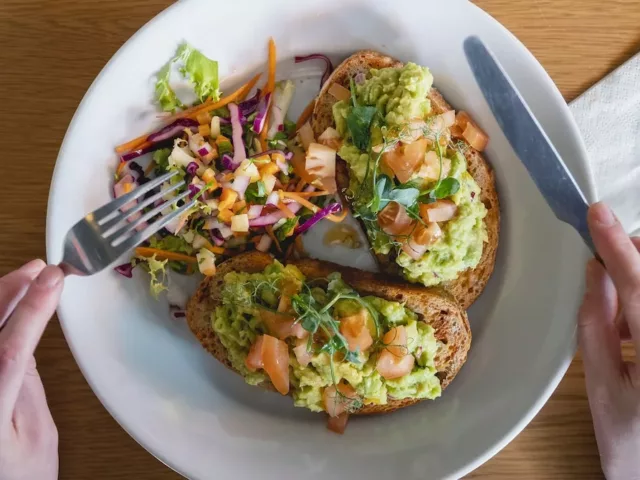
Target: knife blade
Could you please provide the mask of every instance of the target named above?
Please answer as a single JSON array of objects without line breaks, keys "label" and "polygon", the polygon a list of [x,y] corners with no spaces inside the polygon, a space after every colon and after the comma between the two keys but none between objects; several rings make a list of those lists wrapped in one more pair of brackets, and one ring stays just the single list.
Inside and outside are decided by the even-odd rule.
[{"label": "knife blade", "polygon": [[517,89],[495,57],[477,36],[470,36],[464,42],[464,51],[475,78],[489,106],[513,149],[528,171],[535,184],[558,219],[573,226],[578,232],[591,251],[595,253],[595,248],[587,224],[587,212],[589,205],[583,193],[555,148]]}]

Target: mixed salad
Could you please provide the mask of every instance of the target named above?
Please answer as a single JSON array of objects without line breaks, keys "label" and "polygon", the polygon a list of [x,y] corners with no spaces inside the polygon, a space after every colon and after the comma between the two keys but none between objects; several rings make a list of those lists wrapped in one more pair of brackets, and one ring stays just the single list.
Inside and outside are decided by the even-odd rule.
[{"label": "mixed salad", "polygon": [[[165,201],[189,190],[189,198],[197,200],[196,205],[136,249],[130,262],[115,268],[118,273],[131,278],[134,267],[145,269],[150,276],[151,292],[156,297],[167,288],[167,269],[186,274],[198,271],[206,276],[215,275],[216,264],[224,258],[252,248],[286,258],[301,250],[300,235],[324,218],[339,223],[347,214],[337,199],[335,177],[336,149],[314,141],[307,121],[314,106],[310,104],[296,124],[286,117],[295,92],[295,84],[289,80],[276,82],[276,47],[274,41],[269,40],[267,81],[260,86],[261,73],[230,94],[223,96],[219,89],[218,64],[187,44],[181,46],[174,57],[158,72],[155,90],[156,101],[165,113],[160,118],[165,126],[150,134],[146,134],[115,148],[119,158],[112,195],[116,198],[169,171],[179,172],[160,189],[167,191]],[[192,84],[197,101],[187,108],[169,82],[176,71]],[[327,76],[331,69],[331,62],[320,54],[296,58],[297,62],[320,58],[327,62]],[[184,179],[186,186],[177,189],[173,186]],[[169,206],[163,214],[171,213]]]}]

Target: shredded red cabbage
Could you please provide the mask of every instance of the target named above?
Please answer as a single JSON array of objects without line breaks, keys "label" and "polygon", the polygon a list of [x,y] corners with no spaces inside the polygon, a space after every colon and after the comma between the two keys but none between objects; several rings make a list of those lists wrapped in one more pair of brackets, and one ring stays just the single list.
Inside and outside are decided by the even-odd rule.
[{"label": "shredded red cabbage", "polygon": [[267,114],[269,103],[270,103],[271,93],[267,93],[260,101],[258,107],[256,116],[254,119],[252,128],[255,133],[260,133],[264,126],[267,118]]},{"label": "shredded red cabbage", "polygon": [[234,171],[239,167],[240,163],[240,162],[236,163],[231,155],[227,154],[223,154],[222,158],[221,159],[221,163],[224,168],[225,169],[229,170]]},{"label": "shredded red cabbage", "polygon": [[240,112],[241,116],[246,118],[256,111],[260,101],[260,95],[262,90],[258,89],[254,96],[242,102],[238,105]]},{"label": "shredded red cabbage", "polygon": [[224,240],[219,230],[217,229],[213,229],[209,230],[209,235],[211,239],[216,246],[221,246],[224,244]]},{"label": "shredded red cabbage", "polygon": [[303,224],[297,227],[294,233],[299,234],[303,233],[313,226],[328,215],[333,214],[340,212],[342,208],[341,204],[337,203],[333,203],[328,205],[319,211]]},{"label": "shredded red cabbage", "polygon": [[147,141],[154,143],[172,138],[183,132],[185,128],[190,128],[193,132],[197,131],[198,125],[198,121],[188,118],[179,118],[174,122],[151,134],[147,137]]},{"label": "shredded red cabbage", "polygon": [[190,193],[189,194],[189,199],[192,199],[195,195],[199,193],[201,189],[197,186],[193,184],[189,184],[188,187]]},{"label": "shredded red cabbage", "polygon": [[172,139],[168,139],[163,141],[157,142],[145,148],[131,151],[121,156],[121,161],[127,162],[134,159],[162,148],[168,148],[172,146]]},{"label": "shredded red cabbage", "polygon": [[187,165],[186,170],[186,172],[190,175],[195,175],[198,169],[199,168],[197,163],[195,162],[191,162]]},{"label": "shredded red cabbage", "polygon": [[305,56],[295,56],[295,63],[299,63],[311,60],[319,59],[324,61],[326,65],[325,70],[321,78],[321,83],[320,88],[326,82],[333,70],[333,66],[331,60],[326,56],[322,54],[313,54]]},{"label": "shredded red cabbage", "polygon": [[114,267],[114,270],[118,273],[128,278],[132,278],[133,272],[133,268],[134,268],[131,263],[127,263]]}]

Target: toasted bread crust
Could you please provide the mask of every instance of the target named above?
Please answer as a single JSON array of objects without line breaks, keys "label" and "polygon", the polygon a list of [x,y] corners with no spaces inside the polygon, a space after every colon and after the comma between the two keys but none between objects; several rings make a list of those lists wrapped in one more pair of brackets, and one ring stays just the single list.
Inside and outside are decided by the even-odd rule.
[{"label": "toasted bread crust", "polygon": [[[373,295],[392,301],[406,302],[407,308],[419,314],[419,319],[434,326],[436,338],[445,345],[436,356],[435,363],[443,389],[448,386],[465,362],[471,341],[471,333],[466,313],[458,305],[452,295],[441,289],[429,289],[415,285],[409,285],[374,274],[315,260],[303,259],[290,262],[299,268],[308,279],[325,278],[331,273],[340,272],[346,282],[362,295]],[[228,272],[237,271],[249,273],[259,273],[274,260],[267,254],[255,251],[239,255],[228,260],[219,265],[216,275],[205,279],[189,302],[187,310],[187,321],[190,328],[205,349],[228,368],[234,370],[227,356],[226,350],[213,330],[211,324],[211,314],[221,302],[221,294],[224,277]],[[366,405],[355,414],[366,414],[387,413],[416,403],[420,400],[410,399],[400,400],[390,399],[386,405]],[[264,382],[260,386],[270,390],[274,390],[270,382]]]},{"label": "toasted bread crust", "polygon": [[[448,291],[452,293],[464,309],[468,308],[481,294],[489,280],[494,268],[499,239],[500,217],[499,202],[495,184],[495,174],[480,152],[468,145],[465,154],[469,172],[481,189],[480,199],[485,205],[488,211],[485,221],[488,239],[484,246],[480,262],[475,268],[461,272],[458,278],[443,285]],[[365,73],[372,68],[401,67],[403,63],[374,51],[360,51],[349,57],[338,66],[323,86],[317,99],[311,122],[316,138],[327,128],[334,124],[332,110],[335,99],[327,92],[332,83],[338,83],[348,87],[350,78],[359,73]],[[401,276],[402,270],[390,255],[376,255],[381,270],[389,274]],[[336,168],[336,180],[340,191],[344,191],[349,186],[349,170],[347,164],[339,158]],[[434,87],[428,94],[434,112],[439,114],[452,108]],[[343,194],[343,201],[347,201]]]}]

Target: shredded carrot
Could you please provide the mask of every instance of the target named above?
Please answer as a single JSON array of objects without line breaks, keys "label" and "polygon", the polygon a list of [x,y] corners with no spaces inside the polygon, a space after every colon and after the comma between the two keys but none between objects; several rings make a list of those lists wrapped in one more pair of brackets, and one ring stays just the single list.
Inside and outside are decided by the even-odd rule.
[{"label": "shredded carrot", "polygon": [[123,170],[126,163],[125,161],[120,161],[116,170],[116,176],[118,176],[119,177]]},{"label": "shredded carrot", "polygon": [[295,214],[281,201],[277,204],[278,209],[279,209],[284,213],[287,218],[295,218]]},{"label": "shredded carrot", "polygon": [[[268,49],[268,75],[266,84],[262,93],[262,97],[273,92],[275,87],[276,63],[276,47],[274,39],[270,37]],[[272,103],[271,101],[267,108],[265,123],[260,133],[259,138],[262,150],[264,151],[268,150],[267,143],[267,134],[269,127],[269,112]]]},{"label": "shredded carrot", "polygon": [[305,108],[297,121],[295,130],[296,132],[308,121],[312,114],[315,107],[316,98],[314,98]]},{"label": "shredded carrot", "polygon": [[188,115],[188,118],[196,118],[198,114],[212,111],[227,105],[227,104],[243,98],[246,96],[255,85],[262,74],[258,74],[251,79],[251,80],[229,95],[214,103],[206,105]]},{"label": "shredded carrot", "polygon": [[[195,106],[171,116],[165,117],[164,122],[169,123],[177,119],[186,117],[194,119],[201,113],[209,112],[222,107],[233,101],[244,99],[246,96],[256,84],[261,76],[261,74],[256,74],[251,80],[229,95],[214,103],[208,99],[202,104]],[[149,133],[143,135],[116,147],[116,153],[121,154],[138,149],[145,143]]]},{"label": "shredded carrot", "polygon": [[156,165],[154,161],[152,161],[144,171],[145,175],[149,175],[154,169]]},{"label": "shredded carrot", "polygon": [[266,232],[272,240],[276,246],[278,252],[282,253],[282,249],[279,242],[277,238],[274,234],[273,229],[271,225],[269,225],[265,227]]},{"label": "shredded carrot", "polygon": [[346,209],[342,208],[342,212],[336,216],[336,215],[331,214],[326,217],[325,218],[336,223],[339,223],[343,221],[346,217],[347,213]]},{"label": "shredded carrot", "polygon": [[135,249],[136,256],[137,255],[145,257],[150,257],[156,255],[160,259],[164,259],[184,262],[191,263],[197,263],[197,259],[196,257],[158,249],[146,247],[139,247]]},{"label": "shredded carrot", "polygon": [[180,118],[186,117],[194,113],[200,112],[200,110],[213,103],[212,98],[208,97],[206,101],[202,103],[168,116],[161,117],[166,123],[170,123]]},{"label": "shredded carrot", "polygon": [[215,254],[219,254],[221,255],[225,253],[225,249],[221,247],[212,245],[211,244],[207,244],[206,246],[205,244],[205,248]]},{"label": "shredded carrot", "polygon": [[305,180],[301,178],[296,186],[295,191],[300,193],[306,184],[306,182]]},{"label": "shredded carrot", "polygon": [[267,131],[268,133],[269,124],[268,111],[263,127],[262,131],[260,132],[259,139],[262,150],[263,151],[264,151],[268,150],[266,141]]},{"label": "shredded carrot", "polygon": [[295,193],[298,193],[296,194],[304,198],[315,197],[324,196],[329,194],[331,193],[327,191],[323,191],[305,192],[300,191]]},{"label": "shredded carrot", "polygon": [[268,48],[268,77],[266,85],[264,90],[264,94],[273,92],[275,86],[276,64],[276,47],[274,39],[270,37]]},{"label": "shredded carrot", "polygon": [[149,134],[144,134],[130,141],[120,145],[115,148],[115,149],[118,154],[122,154],[137,149],[138,146],[146,142],[146,140]]},{"label": "shredded carrot", "polygon": [[[320,208],[301,196],[297,193],[293,192],[288,192],[280,191],[278,195],[282,198],[291,198],[305,207],[309,209],[315,213],[320,210]],[[342,212],[338,216],[331,214],[326,216],[325,218],[331,221],[338,223],[344,220],[346,216],[346,210],[343,208]]]}]

